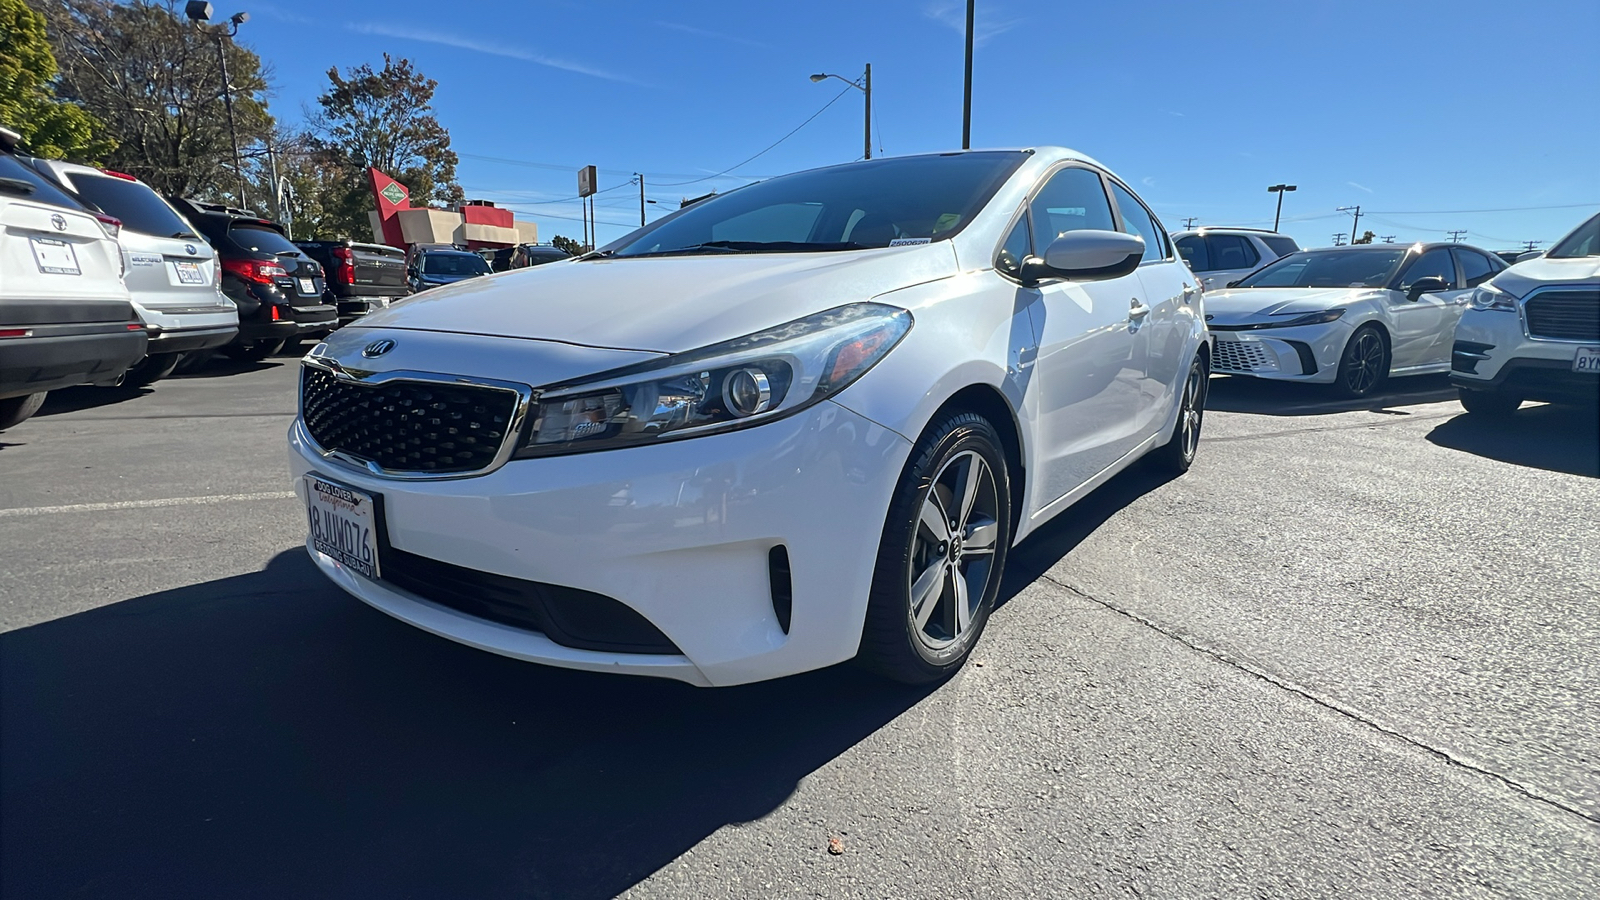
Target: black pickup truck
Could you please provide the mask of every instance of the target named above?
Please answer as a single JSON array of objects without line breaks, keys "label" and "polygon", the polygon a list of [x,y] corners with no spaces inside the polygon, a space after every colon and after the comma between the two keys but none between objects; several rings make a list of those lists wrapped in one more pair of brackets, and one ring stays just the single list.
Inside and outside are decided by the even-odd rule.
[{"label": "black pickup truck", "polygon": [[297,241],[295,246],[321,264],[326,275],[325,302],[337,305],[339,324],[343,326],[410,293],[406,275],[405,251],[385,245],[355,242],[349,239]]}]

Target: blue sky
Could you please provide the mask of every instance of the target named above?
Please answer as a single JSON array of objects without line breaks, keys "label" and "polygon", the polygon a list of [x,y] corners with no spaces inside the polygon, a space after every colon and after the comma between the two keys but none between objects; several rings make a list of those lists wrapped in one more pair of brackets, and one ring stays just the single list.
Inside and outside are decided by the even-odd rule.
[{"label": "blue sky", "polygon": [[[1600,206],[1600,4],[1592,0],[1324,2],[1313,0],[1112,3],[979,0],[972,127],[974,147],[1062,144],[1096,157],[1132,184],[1173,230],[1185,222],[1271,226],[1274,199],[1265,186],[1282,181],[1300,186],[1285,198],[1283,229],[1308,246],[1323,246],[1352,223],[1337,207],[1362,205],[1362,226],[1404,242],[1446,238],[1448,229],[1467,229],[1466,240],[1494,250],[1555,239]],[[862,154],[862,95],[837,81],[809,82],[813,71],[858,77],[865,62],[873,64],[875,146],[892,155],[960,148],[964,3],[957,0],[642,3],[490,2],[220,0],[217,13],[252,12],[239,37],[273,67],[276,115],[294,122],[326,85],[325,69],[405,55],[440,83],[434,106],[462,158],[457,174],[469,196],[493,200],[540,224],[541,240],[580,233],[575,169],[597,164],[604,193],[596,200],[602,242],[638,224],[638,190],[626,182],[642,171],[652,218],[688,197],[785,172],[850,160]],[[713,178],[780,139],[837,97],[837,101],[785,141],[729,174]]]}]

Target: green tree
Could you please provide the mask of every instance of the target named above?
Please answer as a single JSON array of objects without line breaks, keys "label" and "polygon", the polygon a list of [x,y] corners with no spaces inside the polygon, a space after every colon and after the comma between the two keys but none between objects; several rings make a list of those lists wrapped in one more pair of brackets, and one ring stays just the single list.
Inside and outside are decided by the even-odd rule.
[{"label": "green tree", "polygon": [[1374,232],[1369,229],[1362,234],[1360,238],[1351,242],[1354,244],[1370,244],[1374,242],[1376,236]]},{"label": "green tree", "polygon": [[48,42],[45,18],[21,0],[0,0],[0,124],[21,134],[23,148],[39,156],[83,162],[96,162],[116,146],[103,123],[80,107],[57,99],[51,83],[58,73],[57,62]]},{"label": "green tree", "polygon": [[555,235],[551,241],[552,245],[573,255],[579,255],[585,251],[580,241],[561,235]]},{"label": "green tree", "polygon": [[[142,178],[162,193],[233,199],[237,188],[216,33],[183,19],[175,0],[39,0],[49,26],[50,41],[61,70],[57,93],[103,120],[120,145],[102,160],[108,165]],[[257,150],[273,132],[274,122],[267,109],[268,74],[257,55],[232,39],[223,39],[239,142],[251,159],[246,170],[261,164],[263,155]]]},{"label": "green tree", "polygon": [[366,167],[376,167],[407,186],[414,205],[458,202],[464,197],[455,175],[458,156],[450,147],[450,134],[439,122],[430,104],[438,82],[419,73],[409,59],[394,60],[386,53],[381,71],[363,63],[342,74],[336,66],[327,71],[331,87],[317,99],[320,109],[311,124],[317,139],[356,177],[329,186],[341,196],[329,198],[329,208],[338,207],[351,228],[367,229],[366,211],[374,207],[364,176]]}]

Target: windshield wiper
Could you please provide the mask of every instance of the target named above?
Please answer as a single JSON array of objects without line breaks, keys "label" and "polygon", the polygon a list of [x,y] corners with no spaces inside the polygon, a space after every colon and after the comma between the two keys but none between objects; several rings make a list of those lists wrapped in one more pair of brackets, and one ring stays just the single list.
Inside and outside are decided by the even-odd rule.
[{"label": "windshield wiper", "polygon": [[609,257],[615,253],[615,250],[594,250],[580,255],[573,258],[572,261],[581,261],[585,260]]},{"label": "windshield wiper", "polygon": [[10,192],[28,195],[35,193],[36,187],[34,184],[26,180],[8,177],[0,177],[0,189]]},{"label": "windshield wiper", "polygon": [[846,250],[871,249],[871,246],[851,241],[831,242],[769,241],[722,241],[705,242],[684,247],[629,255],[636,257],[644,257],[674,255],[693,255],[703,253],[764,253],[787,252],[824,252]]},{"label": "windshield wiper", "polygon": [[181,239],[185,238],[192,239],[198,239],[199,236],[190,232],[184,231],[178,232],[170,235],[171,238],[177,238]]}]

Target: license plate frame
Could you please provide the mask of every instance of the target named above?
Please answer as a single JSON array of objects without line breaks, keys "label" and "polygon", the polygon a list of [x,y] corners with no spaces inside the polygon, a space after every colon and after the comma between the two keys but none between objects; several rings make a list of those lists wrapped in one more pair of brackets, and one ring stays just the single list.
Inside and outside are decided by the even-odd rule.
[{"label": "license plate frame", "polygon": [[81,275],[82,271],[73,246],[70,242],[46,237],[30,237],[30,244],[39,272],[46,274]]},{"label": "license plate frame", "polygon": [[315,288],[314,279],[310,278],[297,278],[299,291],[302,295],[315,295],[318,293]]},{"label": "license plate frame", "polygon": [[1578,347],[1573,358],[1572,372],[1576,373],[1600,375],[1600,347]]},{"label": "license plate frame", "polygon": [[313,473],[303,475],[309,539],[313,549],[353,572],[375,581],[381,577],[378,543],[379,520],[377,506],[380,495],[356,489]]},{"label": "license plate frame", "polygon": [[199,262],[188,260],[174,260],[169,262],[171,267],[169,271],[173,277],[173,283],[180,286],[194,286],[205,285],[208,281],[201,270]]}]

